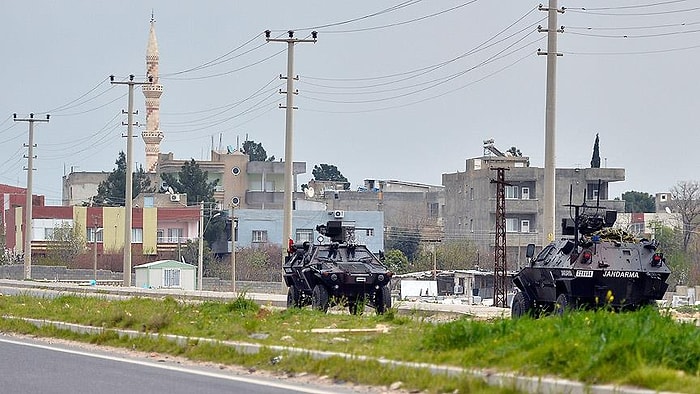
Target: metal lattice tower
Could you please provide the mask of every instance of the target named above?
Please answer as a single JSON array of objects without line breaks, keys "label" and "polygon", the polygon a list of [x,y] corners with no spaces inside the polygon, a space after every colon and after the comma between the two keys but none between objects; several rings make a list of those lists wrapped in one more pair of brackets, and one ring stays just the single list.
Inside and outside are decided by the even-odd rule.
[{"label": "metal lattice tower", "polygon": [[506,289],[507,262],[506,261],[506,229],[505,186],[509,184],[505,180],[505,172],[509,168],[490,168],[497,171],[497,179],[490,182],[496,184],[496,204],[495,245],[494,254],[495,258],[494,271],[494,306],[503,308],[507,307]]}]

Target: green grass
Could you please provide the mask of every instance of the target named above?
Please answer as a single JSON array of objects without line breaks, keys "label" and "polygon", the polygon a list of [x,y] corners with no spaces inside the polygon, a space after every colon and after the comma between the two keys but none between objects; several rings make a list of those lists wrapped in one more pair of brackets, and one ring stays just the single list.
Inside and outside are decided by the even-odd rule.
[{"label": "green grass", "polygon": [[[478,321],[467,318],[440,324],[429,323],[417,317],[397,316],[395,309],[380,317],[368,312],[361,316],[345,314],[323,314],[309,309],[274,311],[262,308],[243,296],[229,303],[186,303],[167,297],[161,300],[135,298],[118,302],[78,296],[63,296],[51,299],[25,296],[2,296],[0,300],[0,314],[25,317],[41,318],[102,327],[260,343],[264,345],[282,345],[402,360],[510,371],[533,376],[554,375],[593,384],[608,383],[631,385],[658,390],[700,393],[700,329],[694,325],[678,323],[669,315],[652,308],[618,314],[602,310],[573,312],[560,317],[501,319]],[[243,355],[220,345],[191,342],[182,346],[158,339],[126,339],[111,333],[81,336],[47,328],[38,329],[16,320],[0,319],[0,330],[64,337],[105,345],[136,347],[140,350],[164,352],[196,359],[290,372],[305,372],[330,376],[335,379],[384,385],[400,380],[408,387],[440,391],[481,392],[486,389],[478,380],[429,376],[427,372],[385,367],[373,362],[360,362],[337,359],[315,360],[299,355],[285,355],[280,363],[272,365],[268,361],[274,354]],[[334,333],[311,333],[314,328],[373,328],[386,325],[390,332]]]}]

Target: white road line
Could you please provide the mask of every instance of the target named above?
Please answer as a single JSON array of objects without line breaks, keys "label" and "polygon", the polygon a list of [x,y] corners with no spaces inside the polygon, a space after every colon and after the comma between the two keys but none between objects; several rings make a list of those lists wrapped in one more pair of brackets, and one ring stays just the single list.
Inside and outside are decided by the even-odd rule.
[{"label": "white road line", "polygon": [[0,342],[54,351],[83,356],[144,366],[179,372],[235,381],[281,389],[302,393],[317,394],[332,394],[338,391],[328,391],[319,389],[299,387],[287,384],[254,379],[243,377],[209,372],[162,364],[158,364],[146,361],[128,359],[106,355],[95,354],[86,352],[32,343],[28,343],[0,338]]}]

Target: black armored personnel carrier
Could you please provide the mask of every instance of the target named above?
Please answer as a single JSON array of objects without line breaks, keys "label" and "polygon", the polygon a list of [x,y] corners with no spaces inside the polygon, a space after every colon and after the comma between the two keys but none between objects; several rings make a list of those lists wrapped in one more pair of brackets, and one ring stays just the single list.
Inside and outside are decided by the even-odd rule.
[{"label": "black armored personnel carrier", "polygon": [[544,247],[534,259],[534,244],[528,245],[527,256],[530,263],[514,276],[513,283],[519,290],[514,296],[511,309],[513,318],[528,314],[535,316],[546,313],[560,314],[570,308],[592,308],[605,306],[618,310],[636,309],[662,298],[668,286],[666,281],[670,273],[663,254],[657,251],[658,245],[655,240],[636,239],[624,231],[611,229],[617,217],[617,212],[599,207],[599,201],[594,206],[568,204],[573,217],[562,220],[562,234],[569,237],[555,241]]},{"label": "black armored personnel carrier", "polygon": [[288,287],[287,308],[298,308],[310,305],[316,310],[327,311],[330,306],[341,304],[349,309],[350,313],[355,314],[362,312],[365,305],[372,306],[379,315],[391,308],[391,296],[389,283],[393,273],[387,269],[377,257],[365,245],[357,244],[354,223],[338,221],[329,221],[324,225],[320,225],[315,228],[320,234],[317,243],[291,244],[284,265],[284,280]]}]

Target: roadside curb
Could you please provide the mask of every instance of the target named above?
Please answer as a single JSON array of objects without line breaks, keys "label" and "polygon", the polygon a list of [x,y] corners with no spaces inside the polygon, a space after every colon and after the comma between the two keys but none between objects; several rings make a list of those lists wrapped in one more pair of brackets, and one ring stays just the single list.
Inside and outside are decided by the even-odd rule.
[{"label": "roadside curb", "polygon": [[587,385],[580,382],[552,377],[532,377],[500,372],[425,363],[409,362],[329,351],[320,351],[287,346],[267,345],[235,341],[218,340],[210,338],[188,337],[169,334],[148,333],[132,330],[125,330],[97,327],[57,321],[9,316],[1,316],[5,319],[12,319],[25,321],[38,327],[49,326],[59,329],[85,334],[99,334],[107,332],[111,332],[131,338],[148,337],[154,339],[163,338],[179,344],[185,344],[192,341],[224,345],[232,348],[241,353],[250,354],[258,353],[262,349],[267,349],[299,355],[307,355],[315,359],[325,359],[331,357],[338,357],[349,360],[366,361],[375,361],[391,367],[403,367],[428,370],[433,374],[444,374],[450,376],[466,375],[482,379],[489,385],[515,389],[532,393],[604,394],[650,394],[655,393],[670,394],[672,393],[652,390],[610,385]]}]

